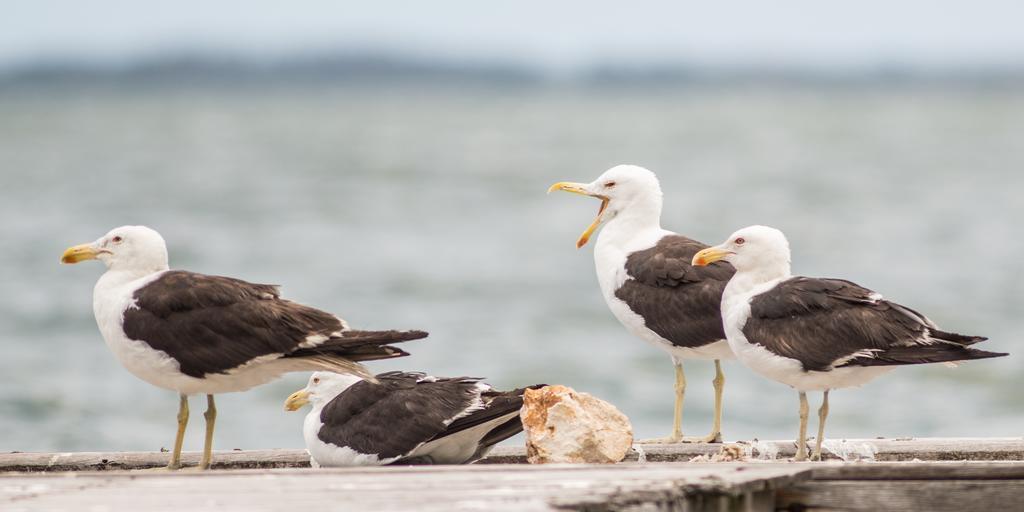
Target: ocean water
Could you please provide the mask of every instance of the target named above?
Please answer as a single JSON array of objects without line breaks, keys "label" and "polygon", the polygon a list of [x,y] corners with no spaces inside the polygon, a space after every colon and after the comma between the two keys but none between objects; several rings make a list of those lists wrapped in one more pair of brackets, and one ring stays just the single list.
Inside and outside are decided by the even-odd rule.
[{"label": "ocean water", "polygon": [[[985,348],[1014,353],[1011,357],[963,365],[902,368],[861,388],[834,392],[829,437],[1021,435],[1024,418],[1020,338],[1024,285],[1024,93],[1017,90],[916,87],[726,87],[635,89],[278,86],[273,88],[107,89],[0,92],[0,351],[0,450],[152,450],[172,445],[177,397],[128,375],[107,350],[92,319],[91,292],[102,265],[60,266],[57,259],[66,246],[93,240],[119,224],[146,224],[159,230],[169,242],[172,266],[283,285],[285,296],[337,313],[359,328],[419,328],[432,332],[429,339],[408,344],[409,358],[372,364],[373,370],[408,369],[443,375],[481,375],[500,388],[543,382],[565,384],[609,400],[632,418],[638,437],[664,436],[671,426],[673,372],[666,354],[628,335],[604,306],[594,275],[591,245],[576,251],[573,242],[597,210],[596,201],[566,194],[545,196],[546,187],[559,180],[588,181],[618,162],[645,165],[659,174],[666,195],[663,226],[709,242],[719,242],[735,229],[755,222],[779,227],[790,236],[796,273],[852,279],[924,312],[946,329],[991,337]],[[303,385],[307,376],[296,374],[248,392],[219,396],[217,448],[301,447],[301,414],[283,412],[283,398]],[[797,394],[732,362],[726,363],[725,434],[727,439],[793,438],[797,419]],[[684,425],[687,434],[704,434],[711,424],[711,363],[691,362]],[[195,413],[185,449],[201,448],[201,416]]]}]

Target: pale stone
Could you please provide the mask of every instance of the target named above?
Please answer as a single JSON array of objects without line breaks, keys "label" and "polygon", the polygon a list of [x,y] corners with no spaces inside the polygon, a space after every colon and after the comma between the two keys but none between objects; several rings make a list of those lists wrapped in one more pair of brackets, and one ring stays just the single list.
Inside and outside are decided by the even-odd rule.
[{"label": "pale stone", "polygon": [[629,451],[633,442],[632,428],[628,418],[612,405],[591,395],[560,385],[555,385],[533,390],[527,389],[524,395],[524,404],[520,414],[526,434],[527,459],[531,464],[546,463],[615,463],[621,461]]}]

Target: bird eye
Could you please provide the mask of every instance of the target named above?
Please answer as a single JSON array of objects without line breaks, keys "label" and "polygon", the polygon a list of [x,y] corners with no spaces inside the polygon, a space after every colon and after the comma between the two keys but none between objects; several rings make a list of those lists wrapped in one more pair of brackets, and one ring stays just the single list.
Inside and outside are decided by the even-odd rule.
[{"label": "bird eye", "polygon": [[320,382],[320,378],[314,378],[313,381],[314,384],[318,384]]},{"label": "bird eye", "polygon": [[614,181],[608,181],[610,182],[606,182],[604,185],[605,188],[613,188],[616,186],[616,182]]},{"label": "bird eye", "polygon": [[742,245],[745,243],[745,239],[741,237],[738,238],[733,242],[737,245]]},{"label": "bird eye", "polygon": [[120,236],[114,236],[111,240],[115,243],[119,243],[123,241],[123,238]]}]

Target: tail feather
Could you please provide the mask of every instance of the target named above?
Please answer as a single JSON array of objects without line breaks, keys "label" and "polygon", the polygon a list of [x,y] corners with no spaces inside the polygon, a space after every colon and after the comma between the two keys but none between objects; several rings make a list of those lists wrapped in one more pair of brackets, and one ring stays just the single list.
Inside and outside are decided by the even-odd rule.
[{"label": "tail feather", "polygon": [[480,440],[479,444],[482,448],[477,451],[481,455],[474,458],[479,459],[484,454],[493,446],[523,431],[523,427],[521,419],[517,416],[503,423],[492,430]]},{"label": "tail feather", "polygon": [[388,343],[397,343],[419,339],[427,337],[428,333],[424,331],[414,330],[401,331],[397,330],[374,331],[354,330],[350,330],[341,332],[341,336],[328,340],[327,344],[334,340],[338,340],[350,346],[355,346],[352,344],[371,344],[376,345]]},{"label": "tail feather", "polygon": [[933,345],[904,347],[894,347],[882,352],[875,352],[873,356],[854,359],[842,366],[883,366],[953,362],[1000,357],[1008,355],[1007,353],[999,353],[970,348],[958,345],[949,345],[937,344]]},{"label": "tail feather", "polygon": [[333,337],[313,347],[300,348],[284,356],[285,358],[304,359],[315,359],[319,361],[337,360],[340,367],[352,362],[388,359],[407,356],[410,353],[389,344],[425,338],[429,334],[423,331],[405,331],[389,330],[387,331],[345,331],[341,336]]},{"label": "tail feather", "polygon": [[930,329],[929,333],[932,338],[939,340],[953,343],[964,346],[972,345],[987,340],[987,337],[967,335],[943,331],[935,329]]},{"label": "tail feather", "polygon": [[[536,389],[545,386],[545,383],[503,392],[499,391],[484,392],[483,397],[486,401],[486,406],[480,410],[458,419],[451,423],[439,436],[446,436],[479,425],[520,410],[523,404],[523,395],[526,389]],[[519,418],[513,418],[493,430],[482,439],[481,444],[485,444],[484,440],[488,440],[496,430],[501,430],[511,422],[513,430],[509,434],[490,442],[494,444],[514,435],[523,429]]]}]

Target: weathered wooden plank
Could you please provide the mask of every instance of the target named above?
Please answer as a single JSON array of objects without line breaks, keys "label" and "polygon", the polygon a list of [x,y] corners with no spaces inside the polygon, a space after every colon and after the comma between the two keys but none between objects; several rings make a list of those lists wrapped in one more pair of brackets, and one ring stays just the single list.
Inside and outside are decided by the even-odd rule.
[{"label": "weathered wooden plank", "polygon": [[890,510],[925,510],[933,512],[959,512],[977,510],[1020,510],[1024,493],[1024,481],[1016,480],[914,480],[880,481],[813,481],[796,484],[777,493],[777,506],[779,510],[818,510],[867,511]]},{"label": "weathered wooden plank", "polygon": [[[52,453],[13,452],[0,455],[0,471],[85,471],[139,469],[157,468],[166,466],[170,457],[170,453],[158,452],[74,452]],[[279,450],[215,451],[214,455],[213,468],[218,469],[243,469],[299,467],[309,467],[309,456],[305,450]],[[201,456],[201,452],[182,452],[182,461],[183,465],[198,465]]]},{"label": "weathered wooden plank", "polygon": [[813,470],[813,480],[843,480],[847,481],[868,480],[967,480],[975,479],[984,480],[1024,480],[1024,461],[923,461],[921,462],[890,462],[858,463],[854,464],[834,462],[828,463],[807,463]]},{"label": "weathered wooden plank", "polygon": [[8,473],[0,476],[0,506],[1,510],[90,509],[214,510],[219,509],[272,510],[330,506],[354,510],[451,510],[456,508],[495,510],[681,510],[773,510],[777,502],[782,509],[808,507],[866,510],[910,508],[936,510],[968,510],[979,505],[1007,510],[1024,500],[1024,462],[973,462],[783,463],[759,462],[755,463],[625,463],[617,465],[509,465],[358,468],[310,470],[298,469],[210,471],[121,471]]},{"label": "weathered wooden plank", "polygon": [[[827,440],[825,444],[825,459],[831,460],[913,461],[991,461],[1024,460],[1024,438],[1015,437],[1011,438],[936,438],[874,439],[843,439]],[[627,460],[637,460],[640,456],[651,462],[665,462],[688,461],[700,456],[709,456],[721,450],[721,444],[640,445],[627,456]],[[781,460],[794,457],[796,449],[795,441],[737,441],[749,458],[762,460]],[[483,463],[519,463],[525,461],[525,453],[521,447],[497,447]]]},{"label": "weathered wooden plank", "polygon": [[551,510],[556,509],[607,510],[609,505],[681,508],[688,499],[719,500],[763,505],[766,501],[755,501],[757,497],[808,478],[811,470],[794,465],[772,464],[744,465],[626,464],[614,465],[396,467],[310,470],[302,469],[221,471],[117,471],[62,473],[8,474],[0,477],[0,510],[84,509],[99,507],[106,509],[185,510],[269,510],[335,507],[350,510]]},{"label": "weathered wooden plank", "polygon": [[[884,461],[900,461],[919,460],[930,461],[973,460],[977,461],[1024,460],[1024,438],[945,439],[941,438],[895,439],[839,440],[831,442],[829,446],[848,459]],[[0,471],[56,471],[158,468],[166,465],[170,454],[155,452],[80,452],[76,453],[14,453],[0,454]],[[215,454],[213,467],[221,469],[308,467],[309,459],[305,450],[282,450],[222,451]],[[721,444],[681,444],[677,445],[641,445],[626,458],[633,461],[642,458],[649,462],[688,461],[699,456],[709,456],[721,450]],[[795,455],[795,444],[791,441],[761,441],[741,444],[751,459],[779,460]],[[481,464],[520,464],[525,462],[525,453],[522,447],[497,447]],[[187,465],[198,464],[198,452],[185,452],[182,461]],[[827,454],[830,460],[840,460],[834,452]]]},{"label": "weathered wooden plank", "polygon": [[[1024,438],[945,439],[941,438],[910,439],[835,440],[826,445],[836,451],[825,454],[829,460],[840,460],[836,453],[853,460],[896,461],[993,461],[1024,460]],[[155,452],[80,452],[76,453],[14,453],[0,454],[0,471],[62,471],[157,468],[166,465],[170,454]],[[309,458],[305,450],[279,450],[225,451],[215,453],[214,468],[221,469],[309,467]],[[629,462],[642,458],[648,462],[666,462],[689,461],[696,457],[713,455],[721,449],[721,444],[679,444],[675,445],[640,445],[626,458]],[[791,441],[760,441],[751,443],[740,443],[749,458],[760,460],[782,460],[795,454],[795,444]],[[525,451],[521,446],[497,447],[481,464],[525,464]],[[187,465],[196,465],[199,459],[198,452],[185,452],[182,461]]]}]

